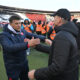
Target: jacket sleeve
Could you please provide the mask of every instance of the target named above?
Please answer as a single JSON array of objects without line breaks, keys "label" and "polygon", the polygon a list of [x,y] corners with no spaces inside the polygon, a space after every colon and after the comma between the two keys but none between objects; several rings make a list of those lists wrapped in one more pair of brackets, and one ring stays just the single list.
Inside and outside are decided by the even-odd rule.
[{"label": "jacket sleeve", "polygon": [[6,36],[4,35],[0,35],[0,44],[1,44],[4,51],[9,53],[13,52],[11,53],[15,52],[25,50],[28,48],[28,43],[27,42],[25,43],[26,42],[20,43],[15,43],[17,44],[12,43],[10,39]]},{"label": "jacket sleeve", "polygon": [[35,49],[41,52],[48,53],[49,55],[50,50],[50,46],[45,45],[41,44],[40,44],[36,46]]},{"label": "jacket sleeve", "polygon": [[35,33],[30,33],[26,31],[25,30],[25,34],[27,38],[31,39],[32,37],[37,38],[38,38],[42,41],[44,42],[46,37],[41,35],[33,34]]},{"label": "jacket sleeve", "polygon": [[[34,75],[37,80],[45,80],[50,79],[51,76],[54,76],[59,74],[64,71],[65,67],[66,67],[69,56],[70,47],[71,45],[69,41],[67,40],[62,39],[58,39],[55,41],[56,42],[52,44],[52,46],[51,53],[52,51],[51,55],[52,54],[51,58],[52,62],[51,63],[48,67],[42,68],[36,70]],[[53,46],[54,46],[54,47],[53,48]],[[53,56],[53,54],[54,54],[54,55]]]}]

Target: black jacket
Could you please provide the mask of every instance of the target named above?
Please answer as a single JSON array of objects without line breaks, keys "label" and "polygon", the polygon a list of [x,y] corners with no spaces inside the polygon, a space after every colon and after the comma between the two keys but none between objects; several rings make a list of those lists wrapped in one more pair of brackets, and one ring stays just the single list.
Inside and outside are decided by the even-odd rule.
[{"label": "black jacket", "polygon": [[40,44],[36,46],[35,49],[41,52],[43,52],[49,54],[50,50],[50,46],[44,44]]},{"label": "black jacket", "polygon": [[70,22],[69,22],[65,24],[62,24],[64,25],[58,27],[56,36],[52,44],[50,51],[49,58],[48,67],[42,68],[36,70],[34,75],[37,80],[78,80],[78,57],[77,46],[76,39],[78,32],[78,30],[74,23]]}]

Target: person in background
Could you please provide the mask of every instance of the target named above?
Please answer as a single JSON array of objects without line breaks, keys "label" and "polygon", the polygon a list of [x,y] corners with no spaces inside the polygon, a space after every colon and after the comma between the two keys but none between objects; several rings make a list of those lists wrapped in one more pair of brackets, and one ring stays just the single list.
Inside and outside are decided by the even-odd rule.
[{"label": "person in background", "polygon": [[52,42],[51,48],[50,49],[49,58],[48,65],[47,67],[31,70],[28,74],[29,78],[32,80],[34,79],[39,80],[79,80],[78,77],[79,73],[78,75],[79,68],[78,70],[78,52],[76,39],[78,34],[78,29],[74,23],[70,21],[71,17],[70,13],[67,9],[61,8],[63,9],[59,9],[54,15],[54,23],[55,27],[56,35],[53,41]]},{"label": "person in background", "polygon": [[41,35],[41,31],[42,27],[41,19],[36,26],[36,33],[39,35]]},{"label": "person in background", "polygon": [[6,70],[7,76],[8,76],[8,80],[20,80],[18,79],[23,80],[29,80],[28,77],[28,72],[29,70],[28,65],[28,61],[26,57],[26,50],[30,47],[36,46],[36,45],[40,44],[40,40],[46,42],[44,41],[49,41],[43,36],[34,34],[27,32],[23,29],[21,29],[21,18],[18,16],[11,16],[9,19],[9,24],[5,25],[2,33],[0,33],[0,44],[2,45],[3,53],[3,57]]},{"label": "person in background", "polygon": [[43,22],[41,30],[41,35],[46,36],[46,22]]},{"label": "person in background", "polygon": [[31,24],[30,28],[32,32],[33,34],[34,32],[34,27],[33,22],[34,21],[30,20],[30,24]]},{"label": "person in background", "polygon": [[33,24],[32,24],[34,28],[34,34],[36,31],[36,23],[37,22],[33,21]]},{"label": "person in background", "polygon": [[79,59],[79,65],[80,63],[80,22],[76,22],[79,20],[77,19],[73,19],[73,21],[78,28],[79,30],[77,38],[77,43],[78,47]]},{"label": "person in background", "polygon": [[29,19],[25,19],[24,22],[23,26],[26,31],[32,33],[31,26]]},{"label": "person in background", "polygon": [[21,29],[24,29],[24,25],[23,27],[24,22],[21,22]]},{"label": "person in background", "polygon": [[48,33],[47,32],[48,39],[53,40],[54,40],[54,39],[56,35],[56,33],[53,27],[50,27]]},{"label": "person in background", "polygon": [[[25,19],[24,22],[24,24],[22,24],[21,28],[23,28],[28,32],[32,33],[31,26],[29,19]],[[30,53],[30,49],[29,47],[26,51],[27,55],[31,54]]]},{"label": "person in background", "polygon": [[76,25],[78,20],[78,19],[74,19],[72,20]]}]

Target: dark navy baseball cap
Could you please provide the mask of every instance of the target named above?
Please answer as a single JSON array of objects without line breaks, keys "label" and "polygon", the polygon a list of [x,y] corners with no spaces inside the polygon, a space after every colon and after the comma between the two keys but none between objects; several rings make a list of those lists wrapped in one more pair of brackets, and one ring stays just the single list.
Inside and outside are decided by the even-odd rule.
[{"label": "dark navy baseball cap", "polygon": [[60,16],[60,17],[65,19],[66,20],[70,21],[71,17],[71,16],[70,12],[66,9],[62,8],[63,9],[60,9],[55,13],[50,16]]}]

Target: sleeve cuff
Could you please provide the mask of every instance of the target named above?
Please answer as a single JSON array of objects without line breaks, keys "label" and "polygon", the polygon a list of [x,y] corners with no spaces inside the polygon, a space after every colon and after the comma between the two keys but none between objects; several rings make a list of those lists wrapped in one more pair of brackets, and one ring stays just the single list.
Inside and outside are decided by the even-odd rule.
[{"label": "sleeve cuff", "polygon": [[28,49],[30,47],[28,43],[27,45]]}]

